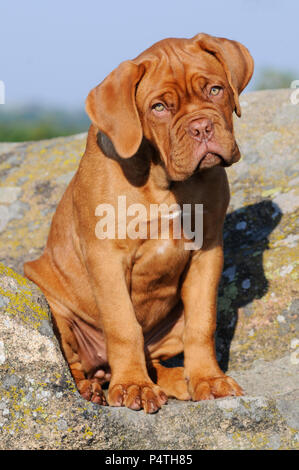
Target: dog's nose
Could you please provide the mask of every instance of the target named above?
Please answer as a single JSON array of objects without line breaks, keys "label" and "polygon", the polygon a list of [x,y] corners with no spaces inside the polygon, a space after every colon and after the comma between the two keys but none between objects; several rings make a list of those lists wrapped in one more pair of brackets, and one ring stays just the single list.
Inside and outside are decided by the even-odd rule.
[{"label": "dog's nose", "polygon": [[214,131],[214,126],[211,120],[206,118],[200,118],[202,119],[197,119],[190,122],[188,129],[188,131],[191,136],[192,137],[200,142],[210,140],[213,135]]}]

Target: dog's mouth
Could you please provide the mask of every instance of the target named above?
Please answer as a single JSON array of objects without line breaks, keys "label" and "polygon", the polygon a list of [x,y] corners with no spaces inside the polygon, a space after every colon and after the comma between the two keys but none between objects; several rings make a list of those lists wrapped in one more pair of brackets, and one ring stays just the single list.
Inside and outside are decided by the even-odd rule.
[{"label": "dog's mouth", "polygon": [[208,152],[203,155],[198,164],[195,170],[195,172],[197,172],[203,169],[207,168],[211,168],[215,166],[221,166],[226,167],[231,165],[220,155],[220,154],[212,152]]}]

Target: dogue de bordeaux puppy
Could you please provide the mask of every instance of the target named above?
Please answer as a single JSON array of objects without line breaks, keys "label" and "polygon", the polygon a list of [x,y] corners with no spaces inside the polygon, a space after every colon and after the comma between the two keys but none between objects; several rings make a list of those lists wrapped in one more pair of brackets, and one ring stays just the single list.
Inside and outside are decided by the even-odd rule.
[{"label": "dogue de bordeaux puppy", "polygon": [[[216,319],[217,289],[223,265],[222,230],[229,199],[229,188],[225,168],[238,161],[240,156],[233,129],[233,111],[240,117],[241,111],[238,96],[248,83],[253,73],[253,60],[246,47],[235,41],[199,33],[191,39],[171,38],[158,42],[134,59],[123,62],[101,83],[90,92],[86,101],[86,110],[92,122],[88,133],[86,149],[76,173],[65,192],[54,215],[46,247],[40,259],[24,264],[25,275],[42,289],[50,305],[54,324],[63,352],[80,393],[86,399],[102,405],[106,404],[102,384],[109,381],[108,402],[110,406],[124,406],[136,410],[143,408],[147,413],[154,413],[171,397],[195,401],[242,394],[241,386],[221,371],[216,360],[214,338]],[[150,206],[164,204],[177,207],[203,205],[203,240],[201,246],[186,250],[186,236],[152,237],[98,237],[96,227],[98,222],[97,207],[103,205],[117,209],[119,196],[126,196],[126,206],[139,203],[150,213]],[[160,362],[184,351],[184,367],[165,368]],[[191,208],[191,221],[193,228],[195,213]]]}]

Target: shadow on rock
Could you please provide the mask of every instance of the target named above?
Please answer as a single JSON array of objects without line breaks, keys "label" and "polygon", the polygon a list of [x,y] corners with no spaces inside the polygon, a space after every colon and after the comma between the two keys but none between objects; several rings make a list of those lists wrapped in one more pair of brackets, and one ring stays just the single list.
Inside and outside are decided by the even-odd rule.
[{"label": "shadow on rock", "polygon": [[[219,288],[216,337],[216,349],[218,362],[224,372],[228,369],[230,346],[233,339],[238,318],[238,308],[243,307],[246,315],[251,316],[253,300],[262,298],[268,290],[268,284],[263,267],[263,252],[269,248],[269,242],[268,237],[281,220],[282,214],[278,206],[269,200],[265,200],[261,202],[246,206],[228,214],[225,221],[224,228],[224,264],[223,273]],[[183,355],[180,355],[163,363],[169,367],[183,365]]]},{"label": "shadow on rock", "polygon": [[263,267],[263,252],[269,248],[268,237],[281,220],[282,214],[278,206],[269,200],[265,200],[261,202],[246,206],[227,215],[224,226],[224,267],[219,289],[216,340],[216,348],[218,361],[224,372],[228,368],[230,345],[233,338],[238,318],[238,309],[243,306],[245,315],[251,316],[253,300],[262,298],[268,290],[268,284]]}]

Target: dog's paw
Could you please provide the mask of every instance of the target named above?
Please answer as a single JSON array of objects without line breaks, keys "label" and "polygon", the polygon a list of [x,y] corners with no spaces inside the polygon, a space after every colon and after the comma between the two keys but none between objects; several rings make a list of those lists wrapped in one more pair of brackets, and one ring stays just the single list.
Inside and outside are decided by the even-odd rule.
[{"label": "dog's paw", "polygon": [[242,389],[235,380],[230,377],[224,375],[219,377],[204,377],[197,378],[193,377],[189,382],[189,391],[191,395],[193,401],[208,400],[229,396],[242,396],[244,393]]},{"label": "dog's paw", "polygon": [[167,396],[158,386],[149,382],[150,383],[136,384],[133,383],[129,384],[116,384],[109,388],[108,397],[109,406],[125,406],[134,410],[140,410],[142,407],[146,413],[155,413],[161,406],[167,402]]},{"label": "dog's paw", "polygon": [[187,383],[184,377],[184,367],[172,367],[168,368],[158,363],[159,364],[155,363],[150,371],[152,380],[158,384],[168,397],[172,397],[176,398],[180,400],[190,400],[191,398],[187,387]]},{"label": "dog's paw", "polygon": [[77,383],[77,386],[81,396],[87,400],[100,405],[106,406],[107,404],[106,399],[100,384],[98,380],[97,379],[93,379],[89,380],[85,379],[87,380],[82,380]]}]

